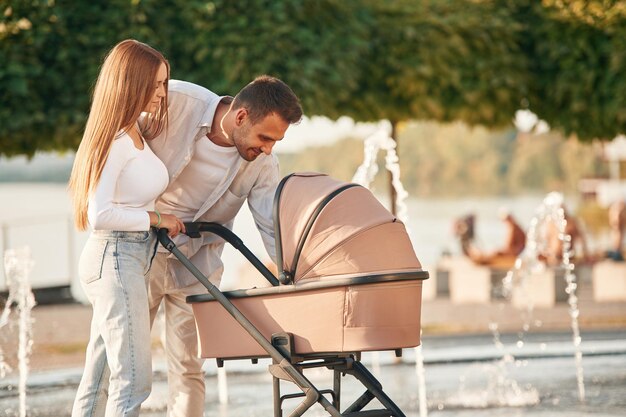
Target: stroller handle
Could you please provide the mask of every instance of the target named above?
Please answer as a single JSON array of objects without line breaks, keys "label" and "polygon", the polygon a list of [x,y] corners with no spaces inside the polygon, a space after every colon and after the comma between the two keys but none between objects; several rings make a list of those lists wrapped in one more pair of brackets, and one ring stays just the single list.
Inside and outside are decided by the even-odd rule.
[{"label": "stroller handle", "polygon": [[[185,234],[191,238],[200,238],[202,232],[206,232],[215,234],[222,238],[229,243],[236,249],[244,255],[244,257],[274,286],[279,286],[279,282],[270,270],[248,249],[240,238],[229,229],[220,224],[211,222],[184,222],[186,230]],[[167,229],[157,229],[157,237],[161,244],[170,252],[177,246],[175,244],[167,234]]]},{"label": "stroller handle", "polygon": [[[312,405],[318,402],[334,417],[341,417],[341,415],[310,381],[291,363],[286,352],[277,349],[245,315],[214,285],[203,274],[176,246],[174,242],[169,238],[167,229],[157,229],[158,240],[206,287],[209,292],[242,327],[269,355],[273,360],[275,370],[273,375],[278,375],[295,383],[301,390],[305,399],[291,414],[292,417],[302,416]],[[209,231],[218,235],[237,247],[275,286],[279,283],[272,274],[243,244],[230,230],[218,224],[199,222],[197,223],[186,223],[187,233],[193,237],[200,237],[200,232]],[[271,281],[270,276],[275,282]]]}]

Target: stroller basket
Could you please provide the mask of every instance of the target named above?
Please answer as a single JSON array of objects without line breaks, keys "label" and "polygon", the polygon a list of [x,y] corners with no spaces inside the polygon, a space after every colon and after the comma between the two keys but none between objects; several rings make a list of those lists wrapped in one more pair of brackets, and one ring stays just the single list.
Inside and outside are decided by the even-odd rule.
[{"label": "stroller basket", "polygon": [[[389,275],[338,279],[327,282],[233,291],[223,293],[261,332],[268,340],[274,333],[287,332],[294,334],[295,353],[306,354],[317,352],[355,352],[385,350],[395,350],[419,345],[420,329],[420,308],[421,280],[413,276]],[[268,356],[262,348],[221,306],[212,296],[207,294],[188,297],[187,301],[191,303],[196,318],[201,356],[207,358],[235,358]]]},{"label": "stroller basket", "polygon": [[[274,201],[274,219],[279,285],[275,277],[230,230],[213,223],[187,223],[187,234],[195,238],[208,231],[219,235],[240,251],[273,286],[220,293],[176,247],[163,231],[158,232],[160,240],[207,288],[210,293],[190,296],[187,300],[192,306],[197,325],[200,355],[205,358],[229,359],[271,357],[273,361],[275,416],[282,416],[282,401],[294,395],[281,397],[279,379],[290,380],[301,388],[305,399],[291,415],[301,415],[315,402],[321,403],[331,415],[404,415],[384,393],[380,385],[358,360],[362,351],[395,350],[419,345],[422,280],[429,278],[416,257],[403,224],[384,208],[366,188],[334,180],[322,173],[291,174],[280,182]],[[342,414],[339,410],[339,374],[354,374],[369,390]],[[330,391],[319,391],[303,376],[302,369],[323,366],[335,371],[335,388]],[[370,411],[359,413],[375,397],[386,407],[377,414]],[[321,359],[320,363],[304,365],[306,360]],[[332,404],[323,396],[331,394]]]}]

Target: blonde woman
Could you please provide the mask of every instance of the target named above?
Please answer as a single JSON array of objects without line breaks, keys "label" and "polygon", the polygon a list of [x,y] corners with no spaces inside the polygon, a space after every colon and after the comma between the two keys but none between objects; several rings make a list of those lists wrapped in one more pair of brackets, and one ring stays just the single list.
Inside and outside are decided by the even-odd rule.
[{"label": "blonde woman", "polygon": [[[170,65],[161,54],[149,46],[134,40],[125,40],[116,45],[106,57],[95,86],[90,113],[69,181],[76,224],[79,230],[93,229],[80,257],[79,274],[82,286],[93,308],[90,340],[87,349],[85,367],[71,416],[138,416],[141,404],[149,395],[151,387],[151,361],[150,328],[146,274],[149,270],[156,246],[156,240],[150,226],[166,228],[172,237],[185,229],[183,223],[175,216],[158,212],[154,207],[155,200],[168,186],[168,171],[146,143],[162,131],[167,120],[167,89]],[[145,121],[143,132],[139,130],[137,121],[142,113]]]}]

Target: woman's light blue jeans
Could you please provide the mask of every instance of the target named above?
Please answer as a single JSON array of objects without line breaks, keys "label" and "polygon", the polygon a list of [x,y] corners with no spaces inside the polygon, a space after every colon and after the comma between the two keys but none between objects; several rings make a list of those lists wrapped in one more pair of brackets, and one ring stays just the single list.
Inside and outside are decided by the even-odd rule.
[{"label": "woman's light blue jeans", "polygon": [[85,368],[73,407],[72,417],[91,417],[138,416],[141,404],[149,395],[151,388],[151,351],[150,322],[146,276],[154,256],[156,239],[154,232],[93,231],[82,252],[79,263],[79,274],[82,286],[93,308],[90,339],[87,347]]}]

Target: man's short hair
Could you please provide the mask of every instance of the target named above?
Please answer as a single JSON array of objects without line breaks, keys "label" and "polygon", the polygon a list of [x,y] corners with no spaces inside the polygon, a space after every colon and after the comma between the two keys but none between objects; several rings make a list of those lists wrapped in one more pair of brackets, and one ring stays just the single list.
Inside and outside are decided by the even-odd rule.
[{"label": "man's short hair", "polygon": [[301,120],[303,112],[299,99],[287,84],[280,80],[274,77],[266,75],[260,75],[242,89],[235,97],[232,105],[233,109],[246,108],[249,116],[252,123],[256,123],[272,113],[278,114],[282,119],[290,124],[296,123]]}]

